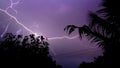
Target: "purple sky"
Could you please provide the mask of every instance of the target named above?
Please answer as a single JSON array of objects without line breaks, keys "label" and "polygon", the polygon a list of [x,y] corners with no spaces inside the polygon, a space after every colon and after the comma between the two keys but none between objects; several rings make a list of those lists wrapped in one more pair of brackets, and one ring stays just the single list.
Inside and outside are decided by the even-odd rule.
[{"label": "purple sky", "polygon": [[[89,11],[95,11],[99,8],[100,2],[100,0],[20,0],[19,4],[13,5],[13,7],[16,11],[17,9],[17,14],[13,9],[9,8],[8,10],[8,14],[9,13],[17,18],[20,23],[21,21],[21,23],[32,31],[38,34],[41,34],[49,38],[52,37],[60,37],[68,34],[65,32],[63,30],[66,25],[72,24],[81,26],[89,22],[87,20],[88,12]],[[101,54],[101,49],[96,47],[95,48],[95,43],[90,43],[85,37],[83,40],[79,40],[78,38],[70,40],[68,39],[59,39],[47,41],[50,43],[51,52],[54,51],[56,55],[53,55],[55,59],[56,59],[58,63],[64,66],[64,68],[74,68],[78,66],[80,62],[85,61],[92,61],[94,56],[95,57]],[[0,12],[0,35],[3,33],[8,23],[10,23],[10,24],[7,31],[5,32],[23,33],[29,32],[28,31],[24,29],[21,25],[17,24],[15,20],[10,18],[8,15],[1,11]],[[10,7],[10,0],[0,0],[0,9],[1,9],[5,10],[9,5]],[[78,33],[76,32],[71,35],[72,37]],[[12,0],[14,3],[18,1],[19,0]]]}]

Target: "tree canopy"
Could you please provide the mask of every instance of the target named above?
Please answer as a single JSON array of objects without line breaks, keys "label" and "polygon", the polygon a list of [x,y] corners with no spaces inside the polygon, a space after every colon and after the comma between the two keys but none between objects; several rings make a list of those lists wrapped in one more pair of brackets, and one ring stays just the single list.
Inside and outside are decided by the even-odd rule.
[{"label": "tree canopy", "polygon": [[0,67],[4,66],[5,68],[6,66],[13,67],[28,67],[37,68],[35,67],[42,68],[62,68],[62,66],[61,65],[57,65],[55,60],[52,59],[52,56],[49,55],[49,49],[48,45],[49,45],[42,36],[35,37],[35,35],[33,34],[31,34],[28,36],[23,37],[22,35],[15,35],[11,33],[7,33],[2,39],[0,42]]}]

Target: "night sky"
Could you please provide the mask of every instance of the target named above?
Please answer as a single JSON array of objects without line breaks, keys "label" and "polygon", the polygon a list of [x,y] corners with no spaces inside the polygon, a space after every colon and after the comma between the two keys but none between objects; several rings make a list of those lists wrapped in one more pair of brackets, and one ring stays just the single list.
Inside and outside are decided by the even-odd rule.
[{"label": "night sky", "polygon": [[102,50],[99,48],[95,46],[95,43],[91,43],[85,37],[81,40],[79,39],[77,35],[78,35],[77,31],[72,34],[68,37],[68,34],[64,31],[64,27],[67,25],[73,24],[76,25],[81,26],[85,24],[89,23],[88,18],[88,12],[91,11],[95,12],[96,10],[100,8],[100,0],[0,0],[0,36],[4,35],[4,33],[9,32],[11,32],[17,34],[25,34],[36,33],[36,35],[43,35],[48,38],[48,42],[51,44],[49,45],[51,54],[53,57],[57,62],[59,64],[63,65],[64,68],[77,68],[82,61],[86,61],[89,62],[93,61],[93,58],[98,56],[102,54]]}]

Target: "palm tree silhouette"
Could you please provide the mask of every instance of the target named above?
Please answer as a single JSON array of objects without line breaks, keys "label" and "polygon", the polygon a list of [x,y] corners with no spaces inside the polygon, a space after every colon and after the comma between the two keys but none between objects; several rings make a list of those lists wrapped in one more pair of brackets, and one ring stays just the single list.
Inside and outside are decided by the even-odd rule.
[{"label": "palm tree silhouette", "polygon": [[[105,56],[101,57],[98,57],[97,60],[96,58],[94,62],[95,63],[86,64],[92,66],[92,68],[97,68],[110,67],[115,68],[115,66],[116,66],[120,67],[118,63],[117,64],[117,60],[119,62],[118,60],[120,60],[119,55],[118,57],[120,50],[120,14],[119,5],[119,1],[113,0],[103,0],[102,7],[103,5],[103,8],[94,13],[92,12],[89,13],[90,23],[87,25],[85,25],[81,27],[73,25],[70,25],[66,26],[64,30],[69,32],[67,33],[70,34],[76,29],[78,29],[79,35],[81,39],[83,34],[84,35],[86,36],[94,42],[97,42],[97,45],[103,48],[104,52],[103,55]],[[85,63],[82,63],[81,68],[88,68],[90,66],[86,67],[85,67]],[[97,66],[97,67],[93,67],[95,66]],[[94,66],[92,65],[94,64]]]},{"label": "palm tree silhouette", "polygon": [[88,37],[88,38],[93,40],[94,42],[98,42],[98,45],[101,46],[106,50],[106,47],[110,47],[105,44],[110,44],[110,42],[116,41],[120,42],[118,41],[120,38],[120,23],[119,25],[120,19],[119,20],[120,16],[120,13],[118,12],[119,10],[118,11],[118,6],[114,5],[118,2],[111,0],[104,0],[103,4],[104,8],[100,10],[99,10],[95,13],[90,12],[89,14],[90,22],[88,25],[85,25],[81,27],[73,25],[70,25],[66,26],[64,30],[68,31],[69,35],[70,34],[76,29],[78,29],[79,35],[81,39],[83,34],[84,35]]}]

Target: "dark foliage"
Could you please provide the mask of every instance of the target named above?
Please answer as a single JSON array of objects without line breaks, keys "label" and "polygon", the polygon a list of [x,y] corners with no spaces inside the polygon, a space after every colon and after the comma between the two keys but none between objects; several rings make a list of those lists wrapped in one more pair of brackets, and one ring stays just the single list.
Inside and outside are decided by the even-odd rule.
[{"label": "dark foliage", "polygon": [[79,27],[74,25],[70,25],[66,26],[65,31],[66,29],[69,33],[70,34],[76,29],[78,29],[79,34],[82,39],[82,35],[84,35],[88,37],[88,39],[92,39],[92,42],[97,42],[99,47],[103,48],[104,52],[103,51],[103,56],[99,56],[98,58],[95,58],[94,62],[89,63],[83,62],[84,63],[80,64],[80,68],[120,68],[120,62],[119,64],[120,60],[120,12],[119,8],[120,4],[119,4],[120,2],[117,0],[103,0],[102,7],[103,5],[103,8],[99,10],[95,13],[90,12],[89,17],[90,19],[90,23],[87,25],[83,25],[85,26]]},{"label": "dark foliage", "polygon": [[11,33],[7,33],[2,39],[0,43],[0,67],[16,67],[16,68],[20,67],[24,68],[22,67],[39,68],[62,68],[62,66],[56,64],[56,63],[49,54],[49,50],[48,46],[49,44],[44,40],[43,36],[41,36],[35,37],[34,34],[32,34],[28,36],[23,37],[22,35],[14,35]]}]

